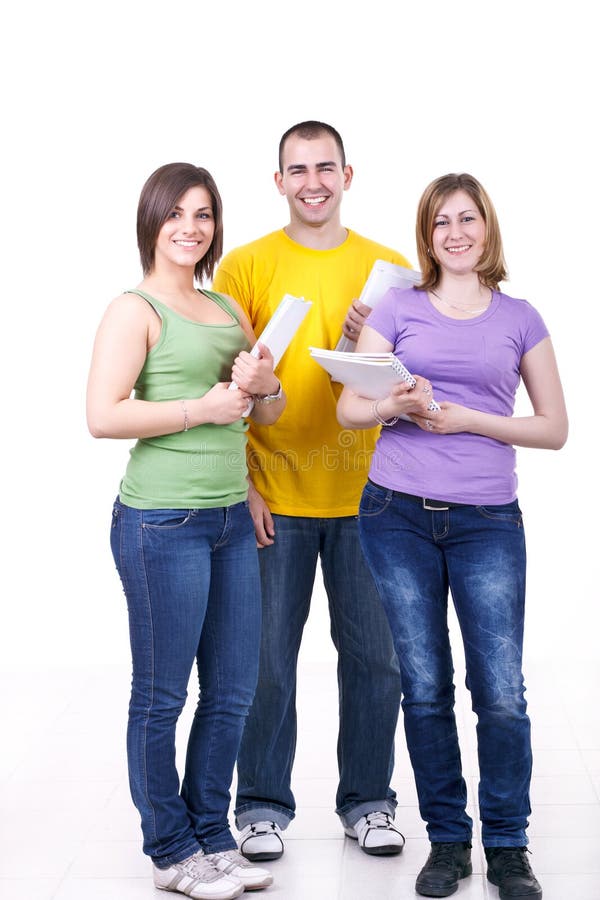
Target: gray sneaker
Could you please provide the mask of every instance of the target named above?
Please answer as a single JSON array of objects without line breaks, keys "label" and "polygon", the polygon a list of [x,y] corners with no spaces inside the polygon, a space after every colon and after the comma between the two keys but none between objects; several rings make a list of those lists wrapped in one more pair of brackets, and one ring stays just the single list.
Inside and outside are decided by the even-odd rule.
[{"label": "gray sneaker", "polygon": [[238,878],[224,874],[216,868],[202,852],[202,850],[182,861],[174,864],[165,869],[159,868],[153,864],[153,877],[155,887],[162,890],[179,892],[197,900],[233,900],[244,892],[244,885]]}]

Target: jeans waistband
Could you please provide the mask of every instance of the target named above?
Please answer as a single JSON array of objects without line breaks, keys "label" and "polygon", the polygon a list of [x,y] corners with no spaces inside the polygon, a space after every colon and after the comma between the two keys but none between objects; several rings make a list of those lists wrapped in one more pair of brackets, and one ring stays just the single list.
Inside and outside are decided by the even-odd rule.
[{"label": "jeans waistband", "polygon": [[[418,503],[423,509],[434,510],[445,510],[453,508],[465,507],[471,505],[462,503],[433,499],[407,493],[401,491],[391,490],[392,495],[397,498],[406,500]],[[372,481],[369,477],[368,481],[375,486],[383,490],[390,490]]]}]

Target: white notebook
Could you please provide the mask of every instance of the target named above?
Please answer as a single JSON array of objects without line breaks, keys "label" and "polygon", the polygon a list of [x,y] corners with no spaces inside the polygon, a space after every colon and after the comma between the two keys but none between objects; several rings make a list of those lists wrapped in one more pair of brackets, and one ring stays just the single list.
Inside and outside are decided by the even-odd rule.
[{"label": "white notebook", "polygon": [[[259,342],[268,347],[274,359],[274,369],[276,368],[299,327],[312,305],[312,301],[307,301],[301,298],[286,294],[280,302],[250,353],[254,357],[259,357]],[[253,403],[252,401],[244,415],[248,416],[252,409]],[[228,389],[238,389],[238,385],[233,381]]]},{"label": "white notebook", "polygon": [[[421,281],[421,272],[382,260],[376,260],[362,290],[359,301],[367,306],[374,308],[390,288],[394,287],[404,289],[409,288]],[[342,335],[336,346],[336,350],[346,352],[352,352],[357,344]]]},{"label": "white notebook", "polygon": [[[371,399],[382,399],[387,396],[394,385],[403,382],[415,385],[415,379],[405,366],[391,353],[363,353],[336,351],[310,347],[309,351],[312,357],[331,375],[333,380],[340,382],[361,396]],[[432,397],[428,408],[433,411],[441,409]]]}]

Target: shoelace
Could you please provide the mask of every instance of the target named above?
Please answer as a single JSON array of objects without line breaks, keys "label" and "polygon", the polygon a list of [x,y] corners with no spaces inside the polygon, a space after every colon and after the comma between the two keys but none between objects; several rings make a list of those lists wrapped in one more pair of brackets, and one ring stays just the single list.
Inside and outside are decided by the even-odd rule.
[{"label": "shoelace", "polygon": [[183,862],[179,864],[186,874],[192,878],[209,883],[214,881],[222,875],[205,856],[202,851],[198,852]]},{"label": "shoelace", "polygon": [[524,876],[528,877],[532,874],[530,865],[526,855],[529,851],[519,848],[498,848],[491,856],[491,860],[498,860],[503,868],[503,876]]},{"label": "shoelace", "polygon": [[452,843],[436,843],[431,845],[431,853],[429,865],[431,867],[445,867],[454,863],[455,862],[456,844]]},{"label": "shoelace", "polygon": [[253,868],[253,864],[240,854],[237,850],[231,849],[231,850],[218,852],[213,856],[217,856],[223,860],[229,861],[229,865],[223,868],[224,873],[231,874],[235,868]]},{"label": "shoelace", "polygon": [[252,824],[250,827],[251,832],[256,835],[268,834],[269,830],[276,831],[276,825],[273,821],[269,823],[264,823],[268,826],[266,830],[262,827],[259,831],[256,824]]},{"label": "shoelace", "polygon": [[365,817],[367,825],[374,828],[382,828],[386,829],[394,827],[392,822],[388,813],[381,811],[377,811],[366,815]]}]

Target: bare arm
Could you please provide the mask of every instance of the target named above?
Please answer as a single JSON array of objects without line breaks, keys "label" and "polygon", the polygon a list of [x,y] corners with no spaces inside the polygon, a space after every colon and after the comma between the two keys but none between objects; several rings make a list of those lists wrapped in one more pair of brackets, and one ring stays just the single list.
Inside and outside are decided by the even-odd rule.
[{"label": "bare arm", "polygon": [[[529,416],[511,417],[492,415],[451,403],[441,402],[441,412],[429,412],[414,419],[422,429],[440,433],[471,432],[495,439],[504,443],[531,448],[560,449],[566,441],[568,432],[568,421],[563,391],[551,339],[547,336],[523,356],[521,363],[521,375],[533,408],[533,414]],[[428,420],[434,428],[427,424]]]},{"label": "bare arm", "polygon": [[[136,295],[124,293],[110,304],[98,329],[94,346],[87,390],[87,417],[89,430],[94,437],[127,438],[145,438],[174,433],[183,430],[186,424],[186,414],[182,400],[158,402],[138,400],[131,397],[135,383],[144,364],[148,350],[156,339],[158,319],[148,304]],[[187,412],[187,426],[191,428],[204,423],[229,424],[241,417],[248,404],[249,396],[245,391],[227,391],[227,384],[217,384],[200,398],[183,398]]]},{"label": "bare arm", "polygon": [[[395,386],[387,397],[377,402],[376,408],[379,415],[386,421],[402,414],[406,415],[425,414],[432,395],[429,381],[415,374],[416,385],[413,389],[407,383],[401,383]],[[345,386],[339,399],[337,407],[337,418],[342,427],[355,429],[374,428],[378,423],[373,410],[373,400],[361,397]],[[393,345],[369,326],[364,326],[356,348],[357,352],[391,352]]]}]

